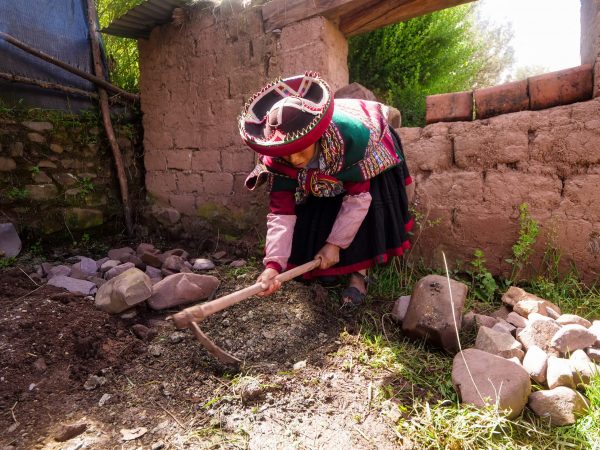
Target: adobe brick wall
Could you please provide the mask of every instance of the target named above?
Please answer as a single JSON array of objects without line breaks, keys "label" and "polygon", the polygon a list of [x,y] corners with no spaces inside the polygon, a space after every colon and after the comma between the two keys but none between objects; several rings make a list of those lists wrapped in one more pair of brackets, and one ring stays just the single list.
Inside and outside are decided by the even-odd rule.
[{"label": "adobe brick wall", "polygon": [[155,28],[149,40],[139,40],[141,77],[140,84],[142,110],[144,114],[146,186],[155,216],[165,216],[164,208],[175,208],[181,215],[181,223],[168,223],[173,232],[192,232],[200,225],[212,224],[222,232],[233,232],[264,222],[265,192],[250,193],[243,185],[244,179],[255,163],[255,155],[242,144],[237,127],[237,118],[246,100],[268,82],[280,76],[289,76],[309,70],[319,71],[335,89],[348,84],[347,41],[334,25],[320,16],[290,25],[277,32],[264,34],[260,8],[242,8],[239,2],[227,2],[224,7],[207,10],[191,10],[187,21],[180,27],[169,25]]},{"label": "adobe brick wall", "polygon": [[426,263],[441,266],[441,250],[445,251],[449,261],[471,261],[476,248],[484,250],[488,265],[494,273],[506,273],[509,267],[505,260],[511,256],[511,247],[518,238],[518,206],[522,203],[529,203],[531,215],[540,222],[541,230],[535,258],[538,264],[546,243],[551,242],[563,252],[563,266],[574,263],[588,281],[600,275],[600,198],[598,191],[600,184],[600,98],[590,101],[538,111],[524,111],[471,122],[436,123],[422,128],[400,128],[409,167],[415,180],[415,207],[429,224],[415,234],[415,254],[424,258]]}]

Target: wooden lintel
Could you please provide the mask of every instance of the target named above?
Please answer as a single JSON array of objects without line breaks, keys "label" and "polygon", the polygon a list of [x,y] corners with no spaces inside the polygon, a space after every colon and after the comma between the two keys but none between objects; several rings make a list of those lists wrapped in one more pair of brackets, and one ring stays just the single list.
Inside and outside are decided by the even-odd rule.
[{"label": "wooden lintel", "polygon": [[379,2],[376,6],[368,5],[352,11],[342,16],[339,21],[339,27],[341,32],[348,37],[364,33],[396,23],[402,22],[416,17],[447,8],[470,2],[475,0],[388,0]]},{"label": "wooden lintel", "polygon": [[345,36],[351,36],[374,30],[381,27],[406,20],[439,10],[477,0],[272,0],[261,7],[265,32],[269,32],[293,23],[319,15],[323,16],[339,24],[340,29]]}]

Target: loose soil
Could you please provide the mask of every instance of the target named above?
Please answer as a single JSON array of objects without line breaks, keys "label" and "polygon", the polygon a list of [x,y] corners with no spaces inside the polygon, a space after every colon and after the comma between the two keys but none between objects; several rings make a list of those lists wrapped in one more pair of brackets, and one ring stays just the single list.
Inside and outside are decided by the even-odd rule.
[{"label": "loose soil", "polygon": [[[377,387],[383,384],[405,385],[410,393],[411,383],[389,379],[389,374],[351,363],[359,329],[358,318],[348,319],[339,311],[331,291],[318,286],[289,281],[282,291],[266,299],[253,298],[209,318],[200,326],[213,340],[244,361],[241,368],[235,370],[221,365],[201,347],[189,331],[176,331],[166,317],[174,311],[158,312],[138,307],[135,317],[111,316],[96,309],[93,301],[49,286],[38,287],[18,267],[0,271],[0,449],[50,449],[267,448],[388,449],[402,447],[402,439],[393,428],[399,410],[376,395]],[[211,273],[223,280],[218,295],[223,295],[251,284],[259,273],[254,269],[232,271],[218,268]],[[64,442],[55,441],[63,425],[86,424],[85,432]],[[93,374],[103,383],[88,391],[84,386]],[[145,431],[133,440],[125,440],[121,430]],[[301,361],[306,361],[306,368],[292,368]],[[392,309],[389,301],[381,309]]]}]

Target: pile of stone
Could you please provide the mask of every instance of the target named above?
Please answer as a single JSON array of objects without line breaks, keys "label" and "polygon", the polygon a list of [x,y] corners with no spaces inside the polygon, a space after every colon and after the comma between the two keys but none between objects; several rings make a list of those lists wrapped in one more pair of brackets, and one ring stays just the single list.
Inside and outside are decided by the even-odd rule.
[{"label": "pile of stone", "polygon": [[[404,333],[414,338],[423,338],[455,354],[452,372],[453,384],[462,402],[479,406],[496,405],[511,418],[519,417],[526,405],[537,415],[549,418],[552,425],[568,425],[587,412],[590,403],[581,390],[595,373],[600,372],[600,320],[589,321],[574,314],[563,314],[556,305],[516,287],[509,288],[502,298],[503,306],[489,316],[469,312],[462,316],[468,286],[451,279],[450,286],[445,276],[426,276],[416,284],[412,294],[397,300],[392,315],[402,326]],[[476,330],[475,347],[460,351],[459,336],[461,331]],[[532,393],[532,381],[537,387]]]},{"label": "pile of stone", "polygon": [[[73,293],[95,297],[95,304],[99,309],[117,315],[145,301],[151,309],[159,310],[212,298],[219,285],[219,280],[214,276],[195,273],[215,268],[215,263],[209,259],[198,258],[190,259],[188,252],[179,248],[163,252],[156,248],[152,244],[142,243],[135,250],[129,247],[113,249],[109,251],[107,257],[97,260],[82,256],[74,257],[77,261],[72,264],[53,265],[44,262],[32,276],[47,284],[65,289]],[[219,252],[212,256],[218,262],[225,262],[225,252]],[[243,260],[230,262],[234,267],[244,264]]]}]

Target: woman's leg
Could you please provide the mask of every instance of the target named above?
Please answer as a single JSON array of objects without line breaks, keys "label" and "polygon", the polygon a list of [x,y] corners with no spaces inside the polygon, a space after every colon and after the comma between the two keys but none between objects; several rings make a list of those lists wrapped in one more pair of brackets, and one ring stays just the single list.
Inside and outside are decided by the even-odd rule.
[{"label": "woman's leg", "polygon": [[[343,305],[357,303],[357,298],[360,297],[364,298],[367,292],[367,288],[366,279],[367,270],[365,269],[350,274],[348,286],[342,293],[342,299]],[[355,295],[350,295],[353,290]],[[355,289],[358,291],[358,295],[354,290]]]}]

